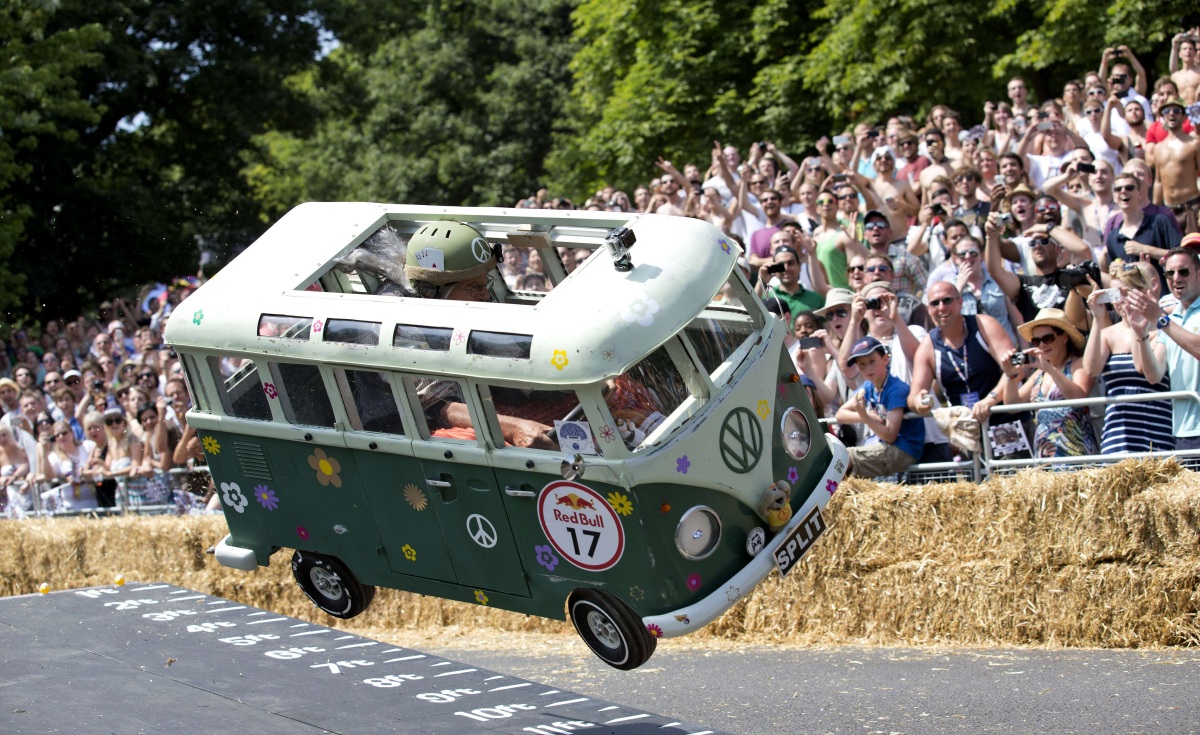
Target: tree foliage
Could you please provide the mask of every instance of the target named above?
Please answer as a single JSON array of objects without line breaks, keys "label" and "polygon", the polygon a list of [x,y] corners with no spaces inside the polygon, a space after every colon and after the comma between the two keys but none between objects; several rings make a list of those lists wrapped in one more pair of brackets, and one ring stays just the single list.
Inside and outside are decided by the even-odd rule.
[{"label": "tree foliage", "polygon": [[[23,313],[74,314],[88,301],[121,285],[195,271],[200,243],[219,249],[248,244],[260,229],[255,203],[240,175],[253,137],[266,129],[303,126],[310,118],[283,80],[312,62],[318,49],[313,0],[215,0],[202,4],[176,0],[24,0],[10,7],[6,20],[23,17],[30,60],[17,67],[38,71],[6,76],[5,100],[18,105],[18,120],[42,115],[42,126],[24,127],[11,159],[21,185],[3,181],[5,209],[24,214],[18,247],[3,269],[24,276],[26,297],[15,307]],[[14,27],[4,40],[23,38]]]},{"label": "tree foliage", "polygon": [[245,172],[273,218],[302,200],[367,200],[464,205],[508,205],[537,186],[554,127],[561,114],[572,49],[570,17],[571,0],[493,1],[411,4],[403,18],[382,23],[395,32],[380,33],[378,27],[338,26],[331,20],[341,46],[313,72],[296,81],[322,114],[322,122],[308,138],[275,131],[260,138],[268,154]]}]

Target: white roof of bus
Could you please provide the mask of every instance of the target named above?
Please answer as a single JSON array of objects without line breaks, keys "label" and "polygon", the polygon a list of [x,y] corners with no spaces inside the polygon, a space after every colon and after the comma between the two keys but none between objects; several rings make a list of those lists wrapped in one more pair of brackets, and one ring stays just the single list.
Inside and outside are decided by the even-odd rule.
[{"label": "white roof of bus", "polygon": [[[729,277],[741,249],[706,221],[682,217],[574,211],[406,206],[371,203],[307,203],[292,210],[175,310],[166,328],[166,342],[181,347],[394,368],[437,374],[463,374],[478,378],[540,383],[583,384],[617,375],[655,349],[707,307]],[[301,290],[390,219],[401,232],[411,232],[430,221],[453,220],[471,223],[493,242],[506,242],[506,235],[524,225],[549,226],[553,244],[599,249],[537,305],[478,303]],[[323,333],[315,329],[309,342],[257,336],[261,314],[382,322],[379,347],[322,342]],[[466,335],[470,330],[533,335],[529,360],[468,355]],[[453,328],[456,334],[447,352],[392,347],[395,324]],[[638,236],[630,252],[634,268],[626,273],[616,270],[602,240],[612,229],[625,225]]]}]

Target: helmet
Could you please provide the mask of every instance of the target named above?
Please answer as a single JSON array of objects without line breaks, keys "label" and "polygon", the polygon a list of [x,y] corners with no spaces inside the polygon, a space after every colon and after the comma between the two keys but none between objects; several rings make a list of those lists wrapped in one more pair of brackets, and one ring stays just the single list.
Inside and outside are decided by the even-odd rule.
[{"label": "helmet", "polygon": [[495,250],[478,230],[464,223],[452,221],[438,221],[426,224],[412,236],[407,247],[405,274],[410,281],[423,281],[439,285],[450,284],[472,279],[488,273],[498,265]]}]

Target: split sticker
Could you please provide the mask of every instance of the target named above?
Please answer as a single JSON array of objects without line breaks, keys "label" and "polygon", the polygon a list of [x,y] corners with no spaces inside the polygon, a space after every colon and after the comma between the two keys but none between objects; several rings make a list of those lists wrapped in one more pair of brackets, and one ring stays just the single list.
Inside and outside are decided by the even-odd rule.
[{"label": "split sticker", "polygon": [[601,571],[611,568],[621,559],[624,547],[624,532],[619,516],[600,494],[578,483],[562,480],[550,483],[541,491],[538,501],[539,522],[547,538],[557,551],[573,565],[588,571]]}]

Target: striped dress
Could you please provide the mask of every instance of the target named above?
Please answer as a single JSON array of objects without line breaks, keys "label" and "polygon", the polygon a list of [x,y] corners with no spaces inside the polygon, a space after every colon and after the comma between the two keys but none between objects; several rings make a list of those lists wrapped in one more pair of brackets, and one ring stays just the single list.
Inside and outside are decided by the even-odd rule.
[{"label": "striped dress", "polygon": [[[1172,408],[1170,400],[1108,404],[1105,411],[1101,450],[1103,454],[1173,450],[1176,446],[1172,430]],[[1165,375],[1159,383],[1153,386],[1135,369],[1131,353],[1111,354],[1102,371],[1107,388],[1107,397],[1170,391],[1169,376]]]}]

